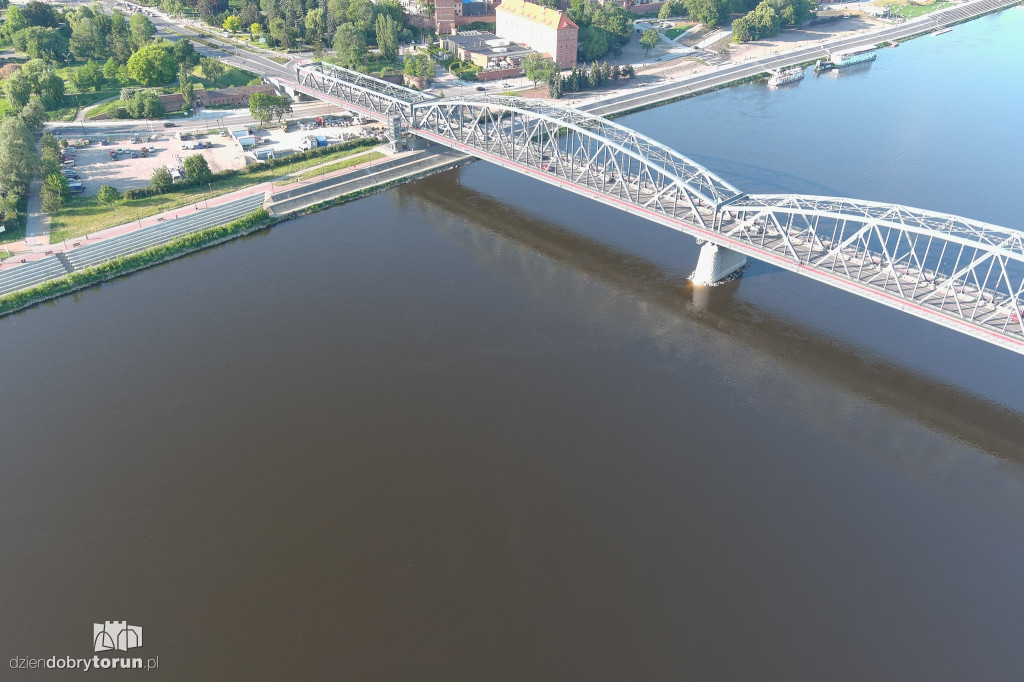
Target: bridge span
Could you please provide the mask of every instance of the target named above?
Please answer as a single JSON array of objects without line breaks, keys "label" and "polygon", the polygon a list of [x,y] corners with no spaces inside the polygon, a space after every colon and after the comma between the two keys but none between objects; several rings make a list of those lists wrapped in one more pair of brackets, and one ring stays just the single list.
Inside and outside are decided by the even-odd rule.
[{"label": "bridge span", "polygon": [[286,83],[287,89],[331,102],[388,123],[396,140],[406,132],[466,153],[693,236],[704,245],[692,279],[698,284],[711,284],[739,270],[750,256],[1008,349],[1024,354],[1024,232],[952,215],[898,205],[842,198],[786,194],[748,194],[676,151],[619,124],[576,109],[521,98],[497,96],[440,98],[327,64],[313,63],[296,69],[296,83]]}]

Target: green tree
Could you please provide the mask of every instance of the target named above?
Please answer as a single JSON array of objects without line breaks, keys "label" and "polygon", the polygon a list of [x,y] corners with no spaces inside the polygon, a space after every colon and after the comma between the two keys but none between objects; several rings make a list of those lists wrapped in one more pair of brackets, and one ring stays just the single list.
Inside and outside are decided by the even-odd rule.
[{"label": "green tree", "polygon": [[559,73],[559,69],[555,62],[540,53],[532,53],[523,59],[522,65],[526,77],[534,82],[534,87],[537,87],[540,82],[551,82],[555,75]]},{"label": "green tree", "polygon": [[295,43],[295,35],[293,29],[281,17],[271,20],[269,27],[269,32],[272,39],[279,45],[287,49],[291,49]]},{"label": "green tree", "polygon": [[28,20],[24,16],[22,9],[18,6],[11,6],[7,11],[4,24],[0,25],[0,29],[7,40],[12,40],[15,34],[29,26]]},{"label": "green tree", "polygon": [[40,101],[33,100],[24,106],[18,115],[30,130],[34,132],[42,129],[43,125],[47,120],[47,115],[45,109]]},{"label": "green tree", "polygon": [[199,154],[195,154],[189,156],[184,159],[184,167],[186,179],[191,185],[199,185],[211,182],[212,178],[212,173],[205,158]]},{"label": "green tree", "polygon": [[585,62],[603,58],[610,50],[613,36],[606,30],[596,26],[588,25],[578,30],[578,58]]},{"label": "green tree", "polygon": [[261,128],[271,117],[271,105],[269,100],[270,96],[268,93],[256,92],[250,95],[249,102],[249,110],[253,118],[259,120]]},{"label": "green tree", "polygon": [[343,66],[352,68],[363,64],[367,54],[367,47],[364,32],[360,30],[352,23],[344,23],[338,27],[334,37],[333,47],[337,52],[339,63]]},{"label": "green tree", "polygon": [[110,31],[107,40],[111,55],[119,64],[123,65],[127,63],[134,51],[128,22],[120,11],[114,11],[110,20]]},{"label": "green tree", "polygon": [[121,198],[121,193],[114,187],[110,185],[103,185],[98,189],[97,198],[100,203],[104,205],[112,205],[118,202]]},{"label": "green tree", "polygon": [[249,29],[250,34],[253,38],[257,38],[263,33],[262,25],[259,23],[253,22],[255,23],[250,24]]},{"label": "green tree", "polygon": [[45,177],[41,187],[40,195],[42,200],[42,207],[45,212],[52,215],[59,211],[63,207],[69,192],[69,186],[68,179],[60,172],[50,174]]},{"label": "green tree", "polygon": [[709,27],[717,26],[722,23],[728,16],[730,4],[730,0],[684,0],[685,6],[691,18]]},{"label": "green tree", "polygon": [[194,86],[186,71],[182,70],[179,76],[179,92],[182,97],[185,109],[191,109],[194,104]]},{"label": "green tree", "polygon": [[389,60],[393,60],[397,57],[398,51],[398,37],[401,27],[390,15],[382,14],[377,17],[376,24],[376,35],[377,45],[385,59]]},{"label": "green tree", "polygon": [[20,31],[13,36],[13,41],[16,48],[34,59],[38,58],[53,63],[64,59],[69,52],[67,38],[56,29],[38,26],[31,26]]},{"label": "green tree", "polygon": [[139,119],[143,118],[152,119],[162,118],[165,113],[165,109],[157,94],[149,89],[135,93],[134,97],[127,101],[125,107],[128,113],[131,117]]},{"label": "green tree", "polygon": [[144,14],[133,14],[129,22],[129,32],[132,43],[137,51],[151,43],[156,32],[155,26]]},{"label": "green tree", "polygon": [[173,58],[180,68],[190,70],[199,65],[201,57],[190,40],[186,39],[180,39],[173,44],[172,50]]},{"label": "green tree", "polygon": [[327,32],[327,22],[326,13],[323,8],[310,9],[305,18],[306,36],[307,41],[312,45],[317,46],[322,46]]},{"label": "green tree", "polygon": [[90,59],[86,64],[75,70],[72,76],[72,79],[76,87],[83,92],[91,88],[97,91],[101,89],[105,83],[105,78],[102,70]]},{"label": "green tree", "polygon": [[215,58],[211,57],[201,57],[200,63],[203,74],[208,79],[215,82],[223,76],[225,68],[222,62]]},{"label": "green tree", "polygon": [[38,88],[38,92],[42,103],[47,110],[53,110],[61,107],[63,104],[65,89],[65,84],[63,79],[51,72],[39,79]]},{"label": "green tree", "polygon": [[117,79],[118,69],[120,65],[114,57],[110,57],[104,65],[102,71],[104,78],[111,81]]},{"label": "green tree", "polygon": [[660,40],[658,32],[654,29],[647,29],[641,36],[639,42],[645,49],[645,58],[646,58],[650,50],[656,46]]},{"label": "green tree", "polygon": [[242,28],[242,24],[241,20],[238,16],[232,15],[225,19],[222,25],[225,30],[234,33],[240,32]]},{"label": "green tree", "polygon": [[23,108],[28,102],[32,93],[32,83],[21,70],[11,75],[3,82],[4,92],[11,105],[17,108]]},{"label": "green tree", "polygon": [[49,27],[53,28],[58,26],[60,21],[54,6],[37,0],[33,0],[25,4],[21,11],[29,26]]},{"label": "green tree", "polygon": [[127,66],[129,77],[141,84],[147,86],[168,82],[173,79],[176,73],[177,67],[172,54],[164,45],[152,44],[141,47],[129,60]]},{"label": "green tree", "polygon": [[152,173],[150,181],[150,186],[156,193],[164,193],[170,190],[173,184],[173,179],[168,169],[163,166],[158,166]]}]

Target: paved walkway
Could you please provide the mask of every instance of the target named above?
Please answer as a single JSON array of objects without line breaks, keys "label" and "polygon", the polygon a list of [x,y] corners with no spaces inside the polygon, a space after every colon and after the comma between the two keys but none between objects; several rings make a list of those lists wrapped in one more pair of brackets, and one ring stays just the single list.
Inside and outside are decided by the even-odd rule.
[{"label": "paved walkway", "polygon": [[[272,199],[274,193],[287,191],[312,183],[356,173],[375,165],[389,161],[395,156],[385,156],[384,158],[356,165],[304,181],[278,186],[271,182],[264,182],[200,202],[187,205],[145,218],[138,218],[130,222],[71,239],[51,244],[47,234],[45,243],[27,244],[19,241],[20,249],[11,248],[13,256],[0,261],[0,272],[37,261],[58,253],[71,253],[74,249],[92,245],[100,241],[128,234],[169,220],[173,220],[228,204],[245,197],[261,194],[270,194]],[[124,217],[131,218],[131,209],[124,208]],[[309,170],[305,169],[295,174]]]},{"label": "paved walkway", "polygon": [[42,210],[41,195],[41,181],[37,179],[30,182],[27,209],[26,238],[26,246],[49,244],[49,216]]}]

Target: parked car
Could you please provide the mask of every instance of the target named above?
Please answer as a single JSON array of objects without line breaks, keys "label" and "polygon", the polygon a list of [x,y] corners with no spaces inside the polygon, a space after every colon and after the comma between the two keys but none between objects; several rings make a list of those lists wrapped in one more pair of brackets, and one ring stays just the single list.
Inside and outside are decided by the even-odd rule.
[{"label": "parked car", "polygon": [[75,181],[69,182],[69,191],[73,193],[79,193],[84,192],[85,188],[82,182]]},{"label": "parked car", "polygon": [[62,172],[65,177],[69,179],[73,179],[76,180],[80,178],[78,173],[71,169],[64,169]]},{"label": "parked car", "polygon": [[132,158],[136,158],[138,157],[138,153],[136,150],[132,149],[130,152],[131,159]]}]

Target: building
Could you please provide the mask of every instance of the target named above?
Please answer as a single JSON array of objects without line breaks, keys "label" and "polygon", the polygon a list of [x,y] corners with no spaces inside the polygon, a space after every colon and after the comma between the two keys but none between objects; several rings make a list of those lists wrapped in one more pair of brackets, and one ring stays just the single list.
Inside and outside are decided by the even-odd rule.
[{"label": "building", "polygon": [[435,0],[435,14],[434,19],[438,36],[450,35],[455,29],[456,10],[457,6],[461,5],[461,0]]},{"label": "building", "polygon": [[[256,92],[268,94],[276,94],[274,87],[268,83],[259,85],[231,87],[222,89],[199,89],[194,91],[194,106],[198,108],[202,107],[221,106],[243,107],[248,106],[250,95]],[[182,96],[178,93],[158,95],[166,111],[178,111],[183,107],[184,103]]]},{"label": "building", "polygon": [[[443,42],[444,48],[462,61],[470,62],[484,70],[478,77],[489,71],[514,69],[513,75],[518,75],[521,69],[520,64],[527,55],[534,53],[533,49],[513,43],[509,40],[500,38],[491,33],[478,31],[467,31],[444,37]],[[481,80],[489,80],[485,75]]]},{"label": "building", "polygon": [[563,12],[522,0],[506,0],[496,8],[496,34],[500,38],[527,45],[537,52],[547,54],[560,68],[569,68],[576,64],[577,58],[578,28]]}]

